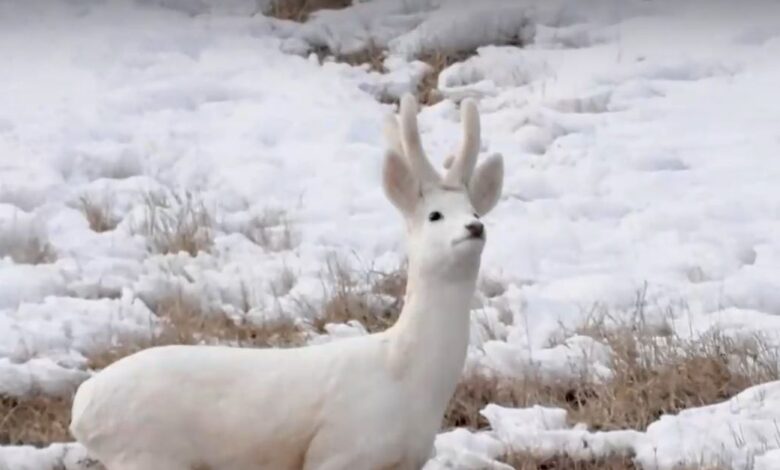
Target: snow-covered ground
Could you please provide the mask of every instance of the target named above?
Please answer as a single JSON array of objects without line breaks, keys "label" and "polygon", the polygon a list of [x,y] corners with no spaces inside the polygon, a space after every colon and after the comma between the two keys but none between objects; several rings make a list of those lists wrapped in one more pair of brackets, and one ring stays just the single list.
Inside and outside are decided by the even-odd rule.
[{"label": "snow-covered ground", "polygon": [[[567,348],[549,346],[563,326],[576,327],[596,303],[614,312],[629,311],[646,285],[649,315],[664,315],[681,336],[717,329],[735,336],[761,332],[772,340],[780,333],[780,117],[780,3],[767,1],[513,0],[372,0],[345,10],[320,14],[302,26],[254,14],[262,3],[254,0],[54,0],[0,3],[0,395],[65,394],[88,375],[85,357],[129,337],[147,335],[154,320],[149,303],[176,288],[206,308],[238,312],[249,298],[249,317],[258,322],[294,310],[298,298],[319,296],[325,259],[335,251],[358,263],[391,270],[403,260],[402,225],[380,189],[382,116],[393,108],[375,99],[413,89],[426,68],[412,56],[445,47],[478,48],[476,55],[443,71],[439,81],[446,100],[421,111],[421,128],[429,155],[440,162],[458,141],[457,99],[478,96],[483,117],[483,152],[502,152],[507,166],[504,199],[487,220],[489,235],[482,271],[491,281],[479,296],[474,315],[498,325],[500,339],[485,342],[475,333],[471,364],[518,376],[534,362],[551,374],[570,373],[571,362],[598,347],[574,337]],[[508,447],[584,452],[631,451],[646,468],[669,469],[679,463],[725,459],[734,468],[771,469],[780,466],[780,383],[758,386],[725,403],[661,418],[645,432],[594,433],[568,427],[563,410],[485,408],[493,431],[474,434],[462,429],[440,435],[432,468],[484,468]],[[214,249],[196,256],[150,254],[141,227],[149,194],[194,194],[215,219]],[[79,447],[0,448],[0,468],[9,469],[79,468]],[[296,233],[290,249],[264,249],[240,234],[252,220],[274,210],[284,211]],[[346,54],[369,44],[389,48],[386,75],[336,62],[320,63],[307,52],[323,45]],[[117,229],[96,234],[78,207],[84,197],[106,203],[119,222]],[[20,245],[34,251],[35,241],[48,248],[45,263],[21,264]],[[297,280],[288,293],[269,287],[288,269]],[[489,45],[521,42],[525,47]]]}]

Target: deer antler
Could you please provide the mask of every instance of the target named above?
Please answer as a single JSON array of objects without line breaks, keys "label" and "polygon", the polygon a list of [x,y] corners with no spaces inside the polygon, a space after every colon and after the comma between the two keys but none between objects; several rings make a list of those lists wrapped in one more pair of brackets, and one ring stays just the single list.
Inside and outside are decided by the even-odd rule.
[{"label": "deer antler", "polygon": [[441,181],[441,177],[431,164],[425,154],[422,146],[417,123],[417,101],[411,94],[407,94],[401,99],[400,110],[400,116],[401,124],[400,133],[403,152],[410,164],[412,168],[422,183],[437,183]]},{"label": "deer antler", "polygon": [[448,171],[444,179],[444,183],[448,185],[468,185],[473,173],[476,164],[480,146],[480,123],[478,110],[475,102],[471,99],[465,99],[461,105],[461,117],[463,132],[463,140],[461,146],[460,152],[455,158],[448,158],[445,163],[445,167]]}]

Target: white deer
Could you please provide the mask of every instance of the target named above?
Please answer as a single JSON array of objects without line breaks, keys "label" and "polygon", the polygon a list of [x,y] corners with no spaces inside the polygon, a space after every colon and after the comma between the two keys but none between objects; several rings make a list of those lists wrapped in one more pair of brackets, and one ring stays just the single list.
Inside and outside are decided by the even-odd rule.
[{"label": "white deer", "polygon": [[420,469],[431,456],[433,442],[464,365],[469,335],[469,313],[486,235],[479,217],[491,210],[499,199],[503,177],[503,161],[498,154],[475,167],[481,139],[477,105],[468,99],[461,104],[464,135],[459,155],[449,161],[447,174],[442,178],[424,155],[418,130],[416,100],[409,94],[400,101],[400,134],[397,118],[389,116],[386,129],[389,145],[382,169],[385,194],[405,217],[410,244],[407,293],[402,313],[394,326],[380,333],[294,349],[249,349],[215,346],[167,346],[148,349],[119,360],[83,383],[75,395],[70,432],[110,470],[255,470]]}]

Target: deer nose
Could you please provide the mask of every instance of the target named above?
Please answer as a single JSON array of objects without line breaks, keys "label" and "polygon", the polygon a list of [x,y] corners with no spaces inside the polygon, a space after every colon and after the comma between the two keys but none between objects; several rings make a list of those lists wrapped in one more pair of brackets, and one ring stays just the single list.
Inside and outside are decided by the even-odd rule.
[{"label": "deer nose", "polygon": [[482,222],[477,221],[473,221],[465,226],[469,233],[471,237],[476,238],[482,238],[484,234],[484,226]]}]

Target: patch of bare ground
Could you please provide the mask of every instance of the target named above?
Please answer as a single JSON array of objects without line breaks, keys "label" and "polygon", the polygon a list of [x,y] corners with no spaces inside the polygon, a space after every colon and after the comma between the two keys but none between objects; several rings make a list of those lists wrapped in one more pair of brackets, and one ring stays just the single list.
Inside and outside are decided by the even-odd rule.
[{"label": "patch of bare ground", "polygon": [[271,4],[269,9],[264,14],[275,18],[300,22],[305,22],[313,12],[324,9],[340,9],[348,7],[352,4],[352,0],[274,0]]},{"label": "patch of bare ground", "polygon": [[44,446],[54,442],[61,442],[71,440],[68,429],[70,417],[70,399],[38,396],[28,398],[0,397],[0,445],[29,445]]}]

